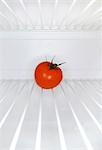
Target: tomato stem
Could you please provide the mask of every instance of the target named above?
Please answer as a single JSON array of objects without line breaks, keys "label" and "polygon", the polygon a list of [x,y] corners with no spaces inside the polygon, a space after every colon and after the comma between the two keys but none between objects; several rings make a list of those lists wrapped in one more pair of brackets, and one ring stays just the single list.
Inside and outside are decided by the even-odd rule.
[{"label": "tomato stem", "polygon": [[57,65],[58,66],[59,66],[66,63],[67,62],[64,62]]},{"label": "tomato stem", "polygon": [[55,69],[59,66],[66,63],[67,62],[65,62],[58,64],[54,64],[51,62],[49,66],[51,70],[52,69]]},{"label": "tomato stem", "polygon": [[53,63],[55,56],[54,56],[51,61],[51,63]]}]

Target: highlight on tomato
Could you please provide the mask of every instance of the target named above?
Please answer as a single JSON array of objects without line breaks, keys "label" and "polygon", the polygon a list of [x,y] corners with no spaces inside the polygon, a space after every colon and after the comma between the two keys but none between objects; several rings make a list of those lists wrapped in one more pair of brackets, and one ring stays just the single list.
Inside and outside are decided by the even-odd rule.
[{"label": "highlight on tomato", "polygon": [[34,72],[34,77],[37,84],[39,86],[44,89],[52,89],[59,85],[63,78],[63,74],[62,70],[59,66],[65,63],[61,63],[59,64],[53,63],[53,59],[50,63],[50,61],[44,61],[38,64]]}]

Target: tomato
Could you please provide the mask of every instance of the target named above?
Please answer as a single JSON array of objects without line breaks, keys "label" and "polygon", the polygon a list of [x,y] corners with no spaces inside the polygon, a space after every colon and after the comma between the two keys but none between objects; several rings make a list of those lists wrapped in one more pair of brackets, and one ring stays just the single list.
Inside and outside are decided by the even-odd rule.
[{"label": "tomato", "polygon": [[63,75],[62,71],[58,66],[62,64],[56,65],[58,64],[52,64],[54,63],[47,61],[43,61],[45,62],[42,62],[39,64],[37,66],[34,73],[35,80],[38,85],[42,88],[47,89],[51,89],[55,87],[60,84],[61,80],[62,82]]}]

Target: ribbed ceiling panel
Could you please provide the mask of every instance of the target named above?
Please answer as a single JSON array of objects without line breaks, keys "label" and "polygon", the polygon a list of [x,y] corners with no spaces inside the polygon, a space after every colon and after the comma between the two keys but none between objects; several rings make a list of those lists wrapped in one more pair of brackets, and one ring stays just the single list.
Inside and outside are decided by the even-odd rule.
[{"label": "ribbed ceiling panel", "polygon": [[102,4],[101,0],[0,0],[0,30],[3,31],[17,31],[21,30],[23,31],[27,31],[32,30],[30,31],[37,30],[64,30],[73,31],[86,30],[84,31],[91,30],[101,30],[102,28]]}]

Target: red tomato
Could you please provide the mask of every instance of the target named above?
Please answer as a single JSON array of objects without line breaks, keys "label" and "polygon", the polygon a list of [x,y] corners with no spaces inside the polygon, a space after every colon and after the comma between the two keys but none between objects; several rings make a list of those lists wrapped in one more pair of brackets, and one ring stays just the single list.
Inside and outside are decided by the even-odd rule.
[{"label": "red tomato", "polygon": [[59,65],[51,63],[51,62],[46,61],[44,62],[43,62],[39,64],[38,65],[35,70],[34,76],[35,78],[36,83],[42,88],[47,89],[51,89],[57,86],[61,81],[63,76],[62,71],[58,66],[59,66]]}]

